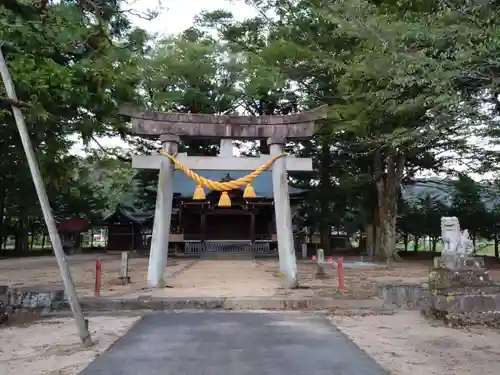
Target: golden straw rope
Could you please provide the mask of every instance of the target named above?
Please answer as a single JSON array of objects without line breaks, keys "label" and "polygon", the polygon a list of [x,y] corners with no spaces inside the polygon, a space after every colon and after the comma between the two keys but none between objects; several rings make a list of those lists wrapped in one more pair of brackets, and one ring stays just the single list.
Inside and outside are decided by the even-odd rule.
[{"label": "golden straw rope", "polygon": [[168,158],[184,172],[189,177],[197,183],[195,184],[217,191],[225,191],[238,189],[250,183],[273,164],[278,159],[288,154],[285,153],[279,154],[268,161],[251,173],[236,180],[225,182],[214,181],[203,177],[192,171],[181,163],[173,156],[160,150],[160,154]]}]

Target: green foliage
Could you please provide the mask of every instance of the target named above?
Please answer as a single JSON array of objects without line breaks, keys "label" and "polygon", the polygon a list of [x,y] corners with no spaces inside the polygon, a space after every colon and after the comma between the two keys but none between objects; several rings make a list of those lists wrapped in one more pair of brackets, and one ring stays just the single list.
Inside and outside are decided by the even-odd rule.
[{"label": "green foliage", "polygon": [[[165,38],[150,45],[145,31],[132,29],[119,1],[61,1],[56,4],[42,2],[38,8],[21,1],[8,0],[0,10],[0,38],[14,42],[6,55],[21,99],[34,105],[26,113],[31,134],[57,212],[93,217],[121,202],[150,208],[154,205],[157,171],[144,171],[134,174],[126,164],[123,150],[118,150],[119,158],[68,159],[69,135],[80,134],[85,143],[97,136],[118,134],[129,141],[127,128],[115,114],[120,103],[135,103],[154,110],[190,113],[273,115],[294,113],[326,103],[330,108],[329,119],[320,123],[313,140],[288,144],[288,148],[297,155],[314,158],[314,173],[292,175],[294,185],[312,190],[303,210],[309,225],[321,231],[325,249],[332,228],[352,233],[370,224],[378,226],[383,237],[378,250],[390,257],[393,250],[396,218],[401,232],[438,237],[439,218],[443,213],[456,214],[473,235],[495,236],[497,231],[492,229],[495,209],[486,208],[479,185],[463,176],[457,181],[451,207],[428,195],[411,204],[400,199],[402,183],[410,182],[423,171],[452,173],[451,162],[459,161],[484,172],[496,168],[499,153],[470,143],[472,136],[498,137],[500,26],[498,5],[492,1],[427,2],[380,0],[250,0],[246,2],[260,9],[258,16],[239,22],[225,10],[200,14],[194,26],[178,36]],[[9,221],[25,227],[26,218],[39,217],[33,208],[36,202],[10,112],[0,109],[2,136],[0,150],[5,156],[0,162],[0,205]],[[181,151],[201,155],[215,155],[219,148],[213,142],[189,141],[181,144]],[[142,154],[159,147],[151,142],[133,140],[133,149]],[[242,152],[250,154],[266,150],[265,145],[240,145]]]},{"label": "green foliage", "polygon": [[[138,66],[141,59],[140,55],[147,37],[142,31],[132,29],[120,2],[112,1],[89,2],[84,0],[34,3],[10,0],[0,5],[0,40],[7,42],[2,48],[20,100],[29,103],[31,107],[23,110],[54,212],[58,218],[79,217],[99,220],[106,208],[108,191],[93,180],[84,178],[86,168],[79,159],[67,155],[73,143],[68,136],[79,135],[85,143],[100,135],[124,135],[126,130],[123,123],[117,116],[117,107],[125,102],[137,102],[139,98],[136,88],[140,78]],[[8,107],[3,106],[0,110],[1,137],[0,147],[3,157],[0,163],[0,225],[2,229],[0,243],[10,234],[16,232],[16,238],[26,237],[27,230],[42,230],[42,222],[37,199],[12,115]],[[0,98],[5,98],[4,88],[0,84]],[[20,247],[24,240],[16,240],[16,247]]]}]

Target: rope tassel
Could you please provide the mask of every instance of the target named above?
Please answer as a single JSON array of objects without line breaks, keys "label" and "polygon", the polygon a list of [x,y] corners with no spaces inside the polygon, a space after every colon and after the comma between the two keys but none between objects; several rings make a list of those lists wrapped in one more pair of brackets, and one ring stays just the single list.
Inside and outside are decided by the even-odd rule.
[{"label": "rope tassel", "polygon": [[206,198],[204,190],[202,185],[198,184],[196,187],[196,188],[193,195],[193,200],[205,200]]},{"label": "rope tassel", "polygon": [[243,194],[243,198],[255,198],[256,196],[255,190],[254,189],[250,182],[246,187]]},{"label": "rope tassel", "polygon": [[218,205],[220,207],[231,207],[231,200],[229,196],[227,191],[223,191],[221,194]]}]

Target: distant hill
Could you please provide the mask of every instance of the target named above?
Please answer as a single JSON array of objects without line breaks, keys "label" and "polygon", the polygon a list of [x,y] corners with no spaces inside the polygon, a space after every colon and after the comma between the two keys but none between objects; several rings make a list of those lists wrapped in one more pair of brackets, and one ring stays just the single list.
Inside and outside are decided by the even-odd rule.
[{"label": "distant hill", "polygon": [[[404,200],[410,203],[415,202],[424,197],[429,196],[433,199],[438,200],[447,205],[451,205],[454,191],[454,185],[457,180],[451,179],[445,179],[431,178],[429,179],[424,179],[416,180],[410,183],[403,185],[402,190],[402,195]],[[491,209],[495,206],[500,205],[500,197],[497,192],[492,189],[487,183],[480,183],[481,188],[481,193],[483,201],[488,209]]]}]

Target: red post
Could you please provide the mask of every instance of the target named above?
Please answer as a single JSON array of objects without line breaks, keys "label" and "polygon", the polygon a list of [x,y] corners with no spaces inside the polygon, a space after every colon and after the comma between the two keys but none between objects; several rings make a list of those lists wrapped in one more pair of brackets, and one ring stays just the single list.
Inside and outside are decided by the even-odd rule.
[{"label": "red post", "polygon": [[344,291],[344,283],[343,264],[343,259],[341,258],[339,258],[337,262],[338,283],[338,287],[340,292],[343,293]]},{"label": "red post", "polygon": [[100,296],[101,284],[102,264],[100,259],[96,259],[96,264],[95,281],[95,285],[94,296],[98,297]]}]

